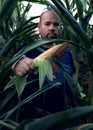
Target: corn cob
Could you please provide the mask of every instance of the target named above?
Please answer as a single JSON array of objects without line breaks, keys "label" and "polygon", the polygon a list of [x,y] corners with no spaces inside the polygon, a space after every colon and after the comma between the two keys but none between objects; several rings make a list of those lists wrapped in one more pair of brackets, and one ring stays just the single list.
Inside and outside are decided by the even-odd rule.
[{"label": "corn cob", "polygon": [[62,44],[55,45],[41,54],[34,59],[34,60],[41,59],[41,58],[44,59],[49,59],[53,57],[54,56],[59,55],[57,56],[62,56],[68,47],[69,45],[66,43]]},{"label": "corn cob", "polygon": [[53,81],[54,77],[52,67],[49,61],[48,60],[54,56],[58,55],[56,56],[62,56],[68,47],[68,44],[66,43],[63,44],[61,44],[55,45],[49,49],[38,56],[34,59],[33,58],[34,65],[38,68],[39,76],[39,82],[40,90],[42,87],[46,76],[50,81]]}]

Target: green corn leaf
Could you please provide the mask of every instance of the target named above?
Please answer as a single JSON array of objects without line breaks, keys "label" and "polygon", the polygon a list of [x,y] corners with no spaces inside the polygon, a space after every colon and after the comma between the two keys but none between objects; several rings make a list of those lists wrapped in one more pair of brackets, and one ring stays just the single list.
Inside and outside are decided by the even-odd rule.
[{"label": "green corn leaf", "polygon": [[6,20],[10,13],[11,14],[15,8],[18,1],[18,0],[13,1],[11,0],[3,0],[2,5],[0,9],[0,26],[4,20]]},{"label": "green corn leaf", "polygon": [[[73,120],[77,120],[78,118],[89,114],[90,112],[90,115],[93,111],[93,106],[85,106],[81,107],[78,107],[70,109],[67,110],[63,112],[63,111],[51,114],[48,115],[36,120],[32,121],[32,120],[25,124],[23,124],[24,122],[20,125],[22,126],[18,126],[16,130],[24,129],[25,130],[55,130],[59,129],[64,130],[71,130],[72,125],[71,121]],[[92,130],[93,128],[93,123],[89,124],[91,125],[87,125],[86,123],[85,127],[82,127],[86,129],[77,129],[80,130],[87,130],[91,129]],[[73,124],[74,127],[77,124]]]}]

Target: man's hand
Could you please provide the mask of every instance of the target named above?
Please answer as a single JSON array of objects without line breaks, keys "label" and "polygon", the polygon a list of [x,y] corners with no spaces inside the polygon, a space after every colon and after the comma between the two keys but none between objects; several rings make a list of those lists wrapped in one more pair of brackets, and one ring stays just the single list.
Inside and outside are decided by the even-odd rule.
[{"label": "man's hand", "polygon": [[35,66],[32,59],[25,56],[22,57],[12,65],[11,69],[16,75],[21,76],[22,76],[28,73],[33,71],[35,68]]}]

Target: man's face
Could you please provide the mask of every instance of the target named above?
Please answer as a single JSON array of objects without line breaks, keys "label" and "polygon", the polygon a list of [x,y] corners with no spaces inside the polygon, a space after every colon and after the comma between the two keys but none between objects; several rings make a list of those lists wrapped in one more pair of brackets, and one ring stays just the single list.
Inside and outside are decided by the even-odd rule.
[{"label": "man's face", "polygon": [[54,11],[49,11],[45,12],[43,15],[42,13],[40,24],[39,22],[38,29],[42,39],[46,38],[50,38],[55,39],[59,37],[60,31],[60,22],[59,18],[55,13]]}]

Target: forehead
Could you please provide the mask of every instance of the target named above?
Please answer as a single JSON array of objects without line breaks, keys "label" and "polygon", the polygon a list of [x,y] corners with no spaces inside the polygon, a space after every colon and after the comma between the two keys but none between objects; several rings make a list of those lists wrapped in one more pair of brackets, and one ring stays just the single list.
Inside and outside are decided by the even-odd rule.
[{"label": "forehead", "polygon": [[41,18],[41,22],[46,22],[47,21],[54,22],[58,22],[59,24],[60,20],[59,17],[57,15],[53,10],[48,10],[50,11],[47,11],[42,14],[40,20]]}]

